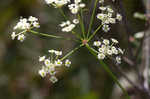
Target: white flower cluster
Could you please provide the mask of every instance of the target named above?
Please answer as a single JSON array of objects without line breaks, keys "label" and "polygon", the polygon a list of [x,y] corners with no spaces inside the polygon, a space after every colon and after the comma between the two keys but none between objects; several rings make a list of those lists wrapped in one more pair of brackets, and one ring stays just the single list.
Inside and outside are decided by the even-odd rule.
[{"label": "white flower cluster", "polygon": [[[81,2],[83,1],[81,0],[73,0],[71,3],[71,0],[46,0],[44,1],[48,4],[52,4],[51,5],[55,6],[55,8],[62,7],[60,6],[67,5],[68,3],[68,7],[72,14],[76,14],[80,11],[79,10],[85,7],[85,4]],[[79,21],[78,19],[74,19],[73,22],[70,22],[69,20],[65,22],[62,22],[60,25],[61,28],[62,26],[62,31],[65,32],[69,32],[73,30],[76,26],[77,23],[78,25]]]},{"label": "white flower cluster", "polygon": [[[74,0],[74,2],[68,5],[68,7],[72,14],[77,14],[80,9],[85,7],[85,4],[81,2],[83,1],[81,0]],[[70,0],[45,0],[46,4],[48,4],[52,5],[56,8],[61,7],[64,5],[66,5],[72,1]]]},{"label": "white flower cluster", "polygon": [[70,21],[62,22],[60,25],[61,28],[62,26],[62,32],[69,32],[73,30],[76,26],[77,23],[78,25],[79,21],[78,19],[74,19],[72,23]]},{"label": "white flower cluster", "polygon": [[101,20],[103,27],[102,28],[104,32],[108,32],[110,29],[109,24],[115,24],[116,22],[116,20],[121,21],[122,19],[122,17],[118,12],[115,18],[113,16],[114,10],[108,6],[104,7],[105,6],[102,6],[98,8],[101,10],[101,11],[102,12],[97,14],[97,18]]},{"label": "white flower cluster", "polygon": [[53,83],[57,82],[58,80],[56,77],[56,72],[57,74],[56,68],[58,68],[62,66],[70,67],[71,63],[71,61],[67,59],[66,59],[64,63],[63,62],[60,58],[59,60],[59,56],[63,55],[62,54],[62,51],[51,50],[47,51],[51,54],[50,55],[47,59],[46,56],[39,57],[39,62],[43,62],[44,66],[43,64],[42,69],[39,70],[39,73],[41,77],[45,77],[46,75],[50,75],[50,79],[49,80]]},{"label": "white flower cluster", "polygon": [[69,0],[45,0],[46,4],[50,4],[57,8],[67,4],[71,1]]},{"label": "white flower cluster", "polygon": [[21,18],[20,20],[14,28],[15,32],[16,31],[20,33],[12,32],[11,36],[13,40],[17,37],[19,37],[17,39],[22,42],[23,42],[26,37],[25,34],[27,31],[33,28],[39,28],[40,26],[37,18],[32,16],[31,15],[28,19],[26,18]]},{"label": "white flower cluster", "polygon": [[69,5],[68,6],[72,14],[77,14],[80,9],[85,7],[85,4],[81,2],[83,1],[81,0],[74,0],[74,3],[73,3]]},{"label": "white flower cluster", "polygon": [[101,41],[95,41],[93,45],[97,47],[98,47],[98,59],[101,59],[102,60],[106,58],[107,57],[115,57],[116,62],[119,64],[121,63],[121,59],[120,55],[124,53],[122,49],[118,47],[117,48],[118,41],[116,39],[112,38],[110,39],[112,40],[104,39]]}]

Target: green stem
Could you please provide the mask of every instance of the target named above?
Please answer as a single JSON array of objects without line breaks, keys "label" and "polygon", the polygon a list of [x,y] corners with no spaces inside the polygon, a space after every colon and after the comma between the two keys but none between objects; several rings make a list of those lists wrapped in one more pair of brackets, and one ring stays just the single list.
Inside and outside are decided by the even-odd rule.
[{"label": "green stem", "polygon": [[78,18],[80,22],[80,27],[82,31],[83,36],[85,39],[85,29],[82,17],[82,8],[81,11],[81,17],[80,14],[78,14]]},{"label": "green stem", "polygon": [[81,47],[85,45],[82,44],[80,45],[79,46],[75,48],[67,54],[62,58],[60,59],[62,60],[66,59],[68,57],[76,51]]},{"label": "green stem", "polygon": [[99,0],[95,0],[94,8],[93,11],[90,22],[88,31],[87,35],[87,39],[89,35],[91,30],[94,18],[96,8],[98,1]]},{"label": "green stem", "polygon": [[88,41],[90,41],[99,30],[102,26],[103,25],[100,25],[89,38]]},{"label": "green stem", "polygon": [[59,11],[61,14],[65,19],[65,20],[69,20],[68,19],[61,8],[59,8]]},{"label": "green stem", "polygon": [[39,35],[48,37],[55,38],[64,38],[60,36],[51,35],[43,33],[41,33],[31,30],[28,31],[36,35]]},{"label": "green stem", "polygon": [[80,41],[71,39],[70,38],[66,38],[59,36],[51,35],[43,33],[41,33],[31,30],[28,31],[32,33],[32,34],[39,35],[43,36],[48,37],[59,39],[69,40],[73,41],[72,40],[77,42],[81,42]]},{"label": "green stem", "polygon": [[[121,89],[124,93],[126,95],[127,99],[130,99],[130,97],[127,92],[119,82],[117,78],[113,73],[102,60],[99,60],[99,61],[101,65],[104,69],[111,77],[114,81],[116,84],[117,82],[117,84]],[[93,48],[91,48],[87,43],[86,45],[87,48],[98,60],[97,55],[97,54]]]}]

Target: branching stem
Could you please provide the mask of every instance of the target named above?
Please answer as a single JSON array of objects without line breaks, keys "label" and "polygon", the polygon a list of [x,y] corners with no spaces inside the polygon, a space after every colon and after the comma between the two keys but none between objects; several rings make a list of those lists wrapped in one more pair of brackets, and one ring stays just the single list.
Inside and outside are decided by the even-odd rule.
[{"label": "branching stem", "polygon": [[37,31],[29,30],[27,30],[31,33],[37,35],[39,35],[47,37],[59,39],[69,40],[73,41],[71,40],[78,42],[80,42],[78,40],[70,39],[71,38],[66,38],[59,36],[52,35],[38,32]]},{"label": "branching stem", "polygon": [[75,48],[67,54],[62,58],[60,59],[63,60],[65,59],[74,53],[76,51],[83,46],[85,45],[82,44],[80,45],[79,46]]},{"label": "branching stem", "polygon": [[95,0],[94,8],[93,11],[90,21],[89,27],[87,35],[87,39],[91,31],[93,22],[94,21],[94,17],[96,9],[96,8],[98,1],[99,0]]}]

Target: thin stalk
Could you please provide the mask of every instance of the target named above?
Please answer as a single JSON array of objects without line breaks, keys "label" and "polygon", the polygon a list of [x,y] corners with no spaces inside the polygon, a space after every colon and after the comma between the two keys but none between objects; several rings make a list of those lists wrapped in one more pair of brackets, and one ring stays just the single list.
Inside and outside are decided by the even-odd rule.
[{"label": "thin stalk", "polygon": [[28,31],[32,33],[32,34],[44,36],[54,38],[64,38],[60,36],[51,35],[43,33],[41,33],[31,30]]},{"label": "thin stalk", "polygon": [[90,41],[92,39],[102,26],[103,25],[100,25],[89,38],[88,41]]},{"label": "thin stalk", "polygon": [[[127,99],[130,99],[130,95],[129,97],[128,93],[119,82],[117,78],[107,66],[103,61],[99,60],[99,61],[101,65],[104,69],[111,77],[115,83],[119,86],[124,93],[126,95]],[[94,49],[92,48],[87,44],[86,45],[87,48],[98,60],[97,55]]]},{"label": "thin stalk", "polygon": [[94,8],[93,11],[90,22],[88,31],[87,35],[87,39],[89,35],[92,27],[93,22],[96,9],[96,8],[98,1],[99,0],[95,0]]},{"label": "thin stalk", "polygon": [[80,41],[71,39],[70,38],[66,38],[59,36],[51,35],[43,33],[38,32],[31,30],[28,31],[31,33],[37,35],[39,35],[52,38],[61,39],[68,40],[72,41],[72,40],[77,42],[81,42]]},{"label": "thin stalk", "polygon": [[80,27],[82,31],[83,36],[85,39],[85,29],[82,17],[82,8],[81,11],[81,17],[80,14],[78,14],[78,18],[80,22]]},{"label": "thin stalk", "polygon": [[68,57],[76,51],[83,46],[85,45],[83,44],[80,45],[72,50],[67,54],[63,57],[60,59],[62,60],[66,59]]},{"label": "thin stalk", "polygon": [[21,32],[15,35],[17,36],[26,32],[28,30],[25,30]]},{"label": "thin stalk", "polygon": [[59,8],[59,11],[61,14],[65,19],[65,20],[69,20],[68,19],[61,8]]}]

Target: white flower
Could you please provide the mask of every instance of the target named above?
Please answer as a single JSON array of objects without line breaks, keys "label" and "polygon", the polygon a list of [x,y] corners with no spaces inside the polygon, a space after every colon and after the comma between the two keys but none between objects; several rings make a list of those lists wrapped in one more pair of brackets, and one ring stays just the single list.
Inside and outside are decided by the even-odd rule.
[{"label": "white flower", "polygon": [[102,48],[106,49],[107,48],[106,45],[102,44],[101,47]]},{"label": "white flower", "polygon": [[72,31],[75,27],[75,24],[71,24],[63,28],[62,29],[63,32],[68,32]]},{"label": "white flower", "polygon": [[104,39],[103,42],[105,45],[109,45],[110,43],[108,39]]},{"label": "white flower", "polygon": [[45,0],[46,3],[49,4],[53,3],[55,0]]},{"label": "white flower", "polygon": [[99,41],[94,41],[93,45],[96,46],[100,46],[101,44],[101,42]]},{"label": "white flower", "polygon": [[52,76],[51,75],[50,80],[52,83],[55,83],[59,80],[54,76]]},{"label": "white flower", "polygon": [[122,20],[122,17],[118,12],[116,18],[119,22],[120,21]]},{"label": "white flower", "polygon": [[112,8],[108,7],[107,6],[107,10],[109,13],[113,13],[114,12]]},{"label": "white flower", "polygon": [[40,69],[42,70],[38,70],[40,71],[38,72],[41,77],[45,77],[46,75],[46,73],[44,69]]},{"label": "white flower", "polygon": [[16,33],[14,32],[13,31],[11,35],[12,39],[13,40],[14,40],[16,36]]},{"label": "white flower", "polygon": [[71,61],[67,59],[65,62],[65,66],[68,67],[70,67],[71,63]]},{"label": "white flower", "polygon": [[107,53],[108,55],[112,55],[113,54],[112,50],[109,50],[108,48]]},{"label": "white flower", "polygon": [[55,71],[55,65],[51,63],[49,63],[51,64],[47,66],[48,72],[50,73],[54,73]]},{"label": "white flower", "polygon": [[41,62],[45,60],[45,56],[41,56],[43,57],[39,57],[39,62]]},{"label": "white flower", "polygon": [[27,19],[32,22],[37,21],[38,21],[38,18],[31,16]]},{"label": "white flower", "polygon": [[118,41],[117,40],[112,38],[112,40],[111,38],[112,42],[109,41],[111,40],[105,39],[102,40],[102,44],[98,44],[97,42],[99,41],[94,41],[95,44],[93,45],[96,45],[98,48],[98,52],[96,53],[98,53],[97,57],[99,58],[97,59],[104,59],[106,57],[115,57],[115,58],[117,62],[117,63],[121,63],[121,57],[119,55],[124,53],[120,47],[119,49],[117,45]]},{"label": "white flower", "polygon": [[86,5],[83,3],[79,4],[80,9],[81,8],[84,8]]},{"label": "white flower", "polygon": [[104,0],[99,0],[99,3],[104,3]]},{"label": "white flower", "polygon": [[18,36],[18,40],[22,42],[23,42],[25,38],[24,34],[22,34]]},{"label": "white flower", "polygon": [[79,9],[80,8],[78,4],[71,4],[67,6],[70,8],[68,9],[70,9],[72,14],[77,14]]},{"label": "white flower", "polygon": [[55,61],[55,65],[57,66],[61,66],[62,65],[62,61],[58,59],[59,60]]},{"label": "white flower", "polygon": [[81,0],[75,0],[73,1],[77,4],[81,2]]},{"label": "white flower", "polygon": [[[67,22],[63,22],[59,25],[62,27],[62,32],[69,32],[73,30],[74,29],[76,25],[71,23],[70,21],[65,21]],[[73,20],[76,21],[78,20]],[[77,22],[76,23],[77,25]]]},{"label": "white flower", "polygon": [[67,22],[66,20],[66,24],[69,25],[72,23],[68,20]]},{"label": "white flower", "polygon": [[111,48],[113,53],[116,55],[118,54],[118,50],[115,48]]},{"label": "white flower", "polygon": [[135,12],[133,16],[135,17],[133,18],[143,19],[141,20],[146,20],[146,14],[138,13],[140,12]]},{"label": "white flower", "polygon": [[37,28],[41,27],[40,26],[38,22],[33,22],[32,25],[33,23],[33,27]]},{"label": "white flower", "polygon": [[29,29],[31,25],[31,24],[27,22],[29,21],[25,18],[21,19],[20,20],[14,28],[14,30],[18,30],[16,29],[22,30]]},{"label": "white flower", "polygon": [[62,51],[53,50],[52,48],[52,50],[48,50],[48,51],[50,55],[49,58],[51,59],[45,59],[45,55],[41,57],[39,57],[39,61],[42,62],[43,62],[44,66],[43,65],[41,70],[39,70],[39,74],[43,77],[45,77],[47,74],[50,75],[50,81],[52,81],[54,83],[58,81],[57,77],[56,79],[57,68],[61,68],[59,67],[64,66],[69,67],[71,65],[71,61],[68,60],[68,59],[64,62],[60,60],[62,59],[59,59],[59,56],[62,55]]},{"label": "white flower", "polygon": [[61,56],[62,55],[62,51],[55,51],[55,53],[57,56]]},{"label": "white flower", "polygon": [[[107,20],[110,20],[108,19],[113,18],[113,13],[108,12],[106,15]],[[115,18],[114,17],[114,19],[115,19]]]},{"label": "white flower", "polygon": [[46,4],[50,4],[54,6],[56,8],[60,7],[70,2],[70,0],[45,0]]},{"label": "white flower", "polygon": [[49,66],[51,63],[49,59],[45,59],[44,64],[46,65],[44,66]]},{"label": "white flower", "polygon": [[102,61],[105,57],[106,56],[102,53],[99,53],[98,55],[98,59],[102,59]]},{"label": "white flower", "polygon": [[105,52],[105,48],[102,48],[102,47],[98,49],[99,52],[104,53]]},{"label": "white flower", "polygon": [[70,10],[72,14],[77,14],[79,10],[85,7],[85,4],[80,2],[82,1],[80,0],[74,0],[74,3],[73,3],[69,5],[68,6],[68,7]]},{"label": "white flower", "polygon": [[75,8],[71,10],[72,14],[77,14],[78,12],[78,10],[79,9]]},{"label": "white flower", "polygon": [[48,50],[49,53],[55,53],[55,50]]},{"label": "white flower", "polygon": [[111,46],[112,51],[113,50],[116,50],[116,47],[115,46]]},{"label": "white flower", "polygon": [[78,24],[79,22],[79,20],[78,19],[74,19],[73,22],[74,24]]},{"label": "white flower", "polygon": [[102,30],[103,28],[104,32],[108,32],[110,29],[109,25],[103,25]]},{"label": "white flower", "polygon": [[98,8],[101,10],[104,11],[108,8],[106,7],[104,7],[102,6]]},{"label": "white flower", "polygon": [[49,73],[52,77],[53,76],[58,72],[54,71],[49,71]]},{"label": "white flower", "polygon": [[22,42],[23,42],[26,36],[25,36],[27,31],[33,28],[39,28],[40,26],[37,18],[32,16],[31,15],[28,19],[26,18],[20,18],[19,22],[16,24],[16,27],[15,25],[13,29],[17,31],[21,31],[19,33],[13,32],[11,35],[12,39],[15,39],[16,36],[18,39],[19,40]]},{"label": "white flower", "polygon": [[75,24],[71,24],[68,26],[70,29],[71,31],[75,26]]},{"label": "white flower", "polygon": [[75,8],[71,10],[72,14],[77,14],[78,12],[78,8]]},{"label": "white flower", "polygon": [[116,58],[117,63],[120,64],[121,63],[121,59],[118,55]]},{"label": "white flower", "polygon": [[116,39],[112,38],[111,37],[112,42],[116,44],[119,43]]},{"label": "white flower", "polygon": [[63,22],[58,26],[63,27],[67,25],[65,24],[67,23]]},{"label": "white flower", "polygon": [[[98,13],[96,17],[101,20],[102,28],[104,31],[104,32],[108,32],[110,29],[109,24],[115,24],[116,22],[116,20],[121,20],[122,18],[123,17],[119,14],[116,15],[116,18],[113,17],[114,10],[108,6],[102,6],[98,8],[101,10],[101,13]],[[101,3],[102,3],[105,1],[103,0],[98,1]]]},{"label": "white flower", "polygon": [[99,13],[98,15],[97,13],[97,18],[103,21],[106,15],[101,13]]},{"label": "white flower", "polygon": [[144,32],[142,31],[143,32],[139,32],[134,35],[135,38],[138,39],[145,37],[144,36]]},{"label": "white flower", "polygon": [[116,23],[116,19],[114,18],[109,18],[108,21],[109,19],[109,23],[115,24]]}]

